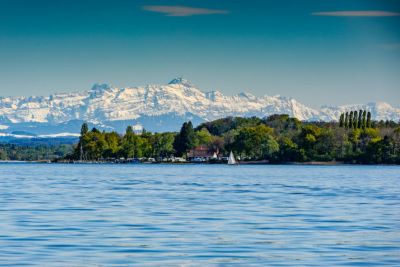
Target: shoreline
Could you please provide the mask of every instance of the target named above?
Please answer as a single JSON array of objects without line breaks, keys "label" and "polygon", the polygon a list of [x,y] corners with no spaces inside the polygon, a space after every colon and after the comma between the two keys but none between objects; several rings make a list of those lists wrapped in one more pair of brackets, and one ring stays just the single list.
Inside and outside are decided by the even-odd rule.
[{"label": "shoreline", "polygon": [[[129,163],[101,162],[92,161],[82,162],[66,162],[68,161],[53,162],[48,160],[32,161],[5,160],[0,160],[0,164],[8,164],[6,163],[14,164],[12,163],[19,164],[27,163],[32,164],[55,164],[78,165],[154,165],[204,165],[229,165],[226,163],[213,163],[205,162],[201,163],[185,162],[151,162]],[[282,165],[305,166],[400,166],[400,165],[396,164],[372,164],[352,163],[348,163],[339,161],[325,162],[320,161],[300,162],[271,163],[265,160],[263,161],[246,161],[240,162],[236,165]]]}]

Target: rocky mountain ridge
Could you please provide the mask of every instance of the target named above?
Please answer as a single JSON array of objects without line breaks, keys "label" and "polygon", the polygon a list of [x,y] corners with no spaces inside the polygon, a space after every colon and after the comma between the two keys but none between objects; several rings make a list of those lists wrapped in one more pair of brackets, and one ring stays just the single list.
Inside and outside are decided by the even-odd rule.
[{"label": "rocky mountain ridge", "polygon": [[165,85],[151,85],[136,87],[117,88],[106,84],[95,84],[90,90],[73,93],[54,94],[49,96],[11,97],[0,97],[0,131],[7,132],[11,130],[31,130],[36,133],[47,134],[66,132],[76,132],[79,129],[68,127],[86,121],[101,128],[120,130],[129,125],[133,125],[155,131],[176,130],[183,121],[191,119],[196,123],[229,116],[256,116],[263,117],[273,114],[288,114],[301,120],[312,121],[325,121],[338,120],[340,113],[350,110],[366,109],[372,112],[373,118],[378,120],[387,119],[396,121],[400,120],[400,109],[383,102],[333,107],[325,106],[318,110],[308,107],[292,98],[277,96],[266,96],[259,97],[246,92],[231,96],[225,96],[220,91],[203,92],[190,82],[181,78],[177,78]]}]

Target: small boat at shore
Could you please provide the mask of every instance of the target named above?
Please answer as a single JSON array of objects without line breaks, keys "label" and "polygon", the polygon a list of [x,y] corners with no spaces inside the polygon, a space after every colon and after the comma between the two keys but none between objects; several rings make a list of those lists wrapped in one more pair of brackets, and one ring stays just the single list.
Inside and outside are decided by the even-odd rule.
[{"label": "small boat at shore", "polygon": [[231,150],[228,160],[228,165],[236,165],[238,164],[235,159],[233,152]]}]

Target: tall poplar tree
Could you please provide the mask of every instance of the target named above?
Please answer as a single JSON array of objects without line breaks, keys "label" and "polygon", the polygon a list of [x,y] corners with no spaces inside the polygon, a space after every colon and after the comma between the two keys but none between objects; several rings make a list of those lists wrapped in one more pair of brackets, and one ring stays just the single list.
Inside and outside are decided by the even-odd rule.
[{"label": "tall poplar tree", "polygon": [[364,110],[362,116],[362,128],[365,129],[366,127],[366,110]]},{"label": "tall poplar tree", "polygon": [[366,128],[371,128],[372,121],[371,120],[371,112],[368,111],[367,116]]},{"label": "tall poplar tree", "polygon": [[345,114],[341,113],[339,121],[339,127],[341,127],[341,129],[344,125],[344,115]]},{"label": "tall poplar tree", "polygon": [[357,127],[358,128],[360,129],[362,126],[362,110],[359,110],[358,118],[358,122]]},{"label": "tall poplar tree", "polygon": [[347,111],[345,114],[345,121],[344,125],[345,123],[345,128],[348,128],[349,124],[349,115]]},{"label": "tall poplar tree", "polygon": [[353,116],[353,127],[355,130],[358,126],[358,112],[356,111],[354,111]]},{"label": "tall poplar tree", "polygon": [[348,127],[349,129],[353,127],[353,111],[351,111],[349,115],[349,123]]}]

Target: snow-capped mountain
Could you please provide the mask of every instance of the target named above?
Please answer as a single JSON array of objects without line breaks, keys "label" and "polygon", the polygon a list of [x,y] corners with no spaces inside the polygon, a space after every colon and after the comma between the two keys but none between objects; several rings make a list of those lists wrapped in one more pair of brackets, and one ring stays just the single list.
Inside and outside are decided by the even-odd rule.
[{"label": "snow-capped mountain", "polygon": [[335,107],[331,107],[325,106],[321,107],[320,111],[328,117],[326,118],[330,118],[333,120],[338,120],[340,114],[349,111],[367,110],[370,111],[374,120],[392,120],[396,122],[400,120],[400,108],[396,108],[387,103],[383,102],[373,102],[366,104],[356,104],[339,106]]},{"label": "snow-capped mountain", "polygon": [[183,121],[190,119],[196,124],[201,122],[229,116],[256,116],[263,117],[273,114],[288,114],[302,120],[337,120],[341,112],[352,110],[365,109],[370,110],[375,119],[389,119],[398,121],[400,117],[400,109],[393,107],[386,103],[372,103],[365,105],[352,105],[336,107],[323,107],[319,110],[310,108],[293,99],[279,96],[268,96],[258,97],[248,93],[242,93],[232,96],[226,96],[218,91],[204,92],[185,79],[178,78],[165,85],[149,85],[142,87],[117,88],[106,84],[97,84],[87,91],[73,93],[55,94],[45,97],[6,97],[0,98],[0,131],[9,132],[13,130],[32,132],[38,134],[48,134],[79,131],[79,126],[84,120],[103,129],[122,131],[127,125],[134,125],[138,128],[142,127],[154,131],[178,130]]}]

